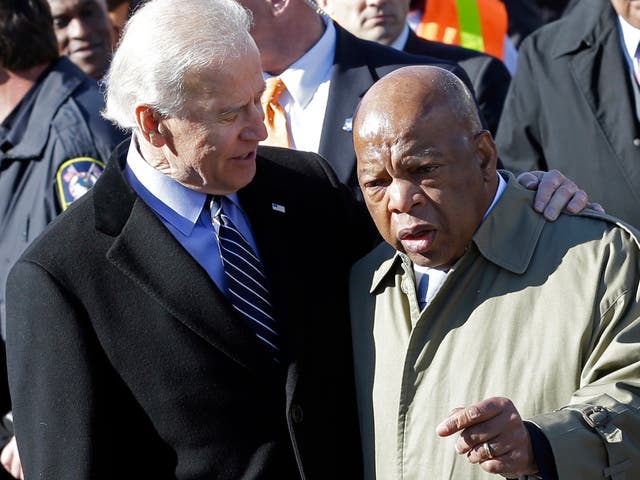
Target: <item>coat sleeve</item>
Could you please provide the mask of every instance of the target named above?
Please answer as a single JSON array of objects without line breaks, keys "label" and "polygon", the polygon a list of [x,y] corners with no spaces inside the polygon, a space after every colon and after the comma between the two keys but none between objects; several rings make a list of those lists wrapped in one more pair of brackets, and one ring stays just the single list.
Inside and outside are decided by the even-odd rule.
[{"label": "coat sleeve", "polygon": [[604,264],[599,287],[604,291],[600,305],[595,306],[600,316],[594,319],[593,331],[587,342],[580,377],[580,388],[575,392],[567,405],[555,411],[535,416],[531,419],[547,436],[554,454],[559,478],[563,480],[589,480],[604,479],[621,480],[640,477],[640,296],[639,283],[640,261],[637,245],[622,229],[615,229],[606,253],[609,257]]}]

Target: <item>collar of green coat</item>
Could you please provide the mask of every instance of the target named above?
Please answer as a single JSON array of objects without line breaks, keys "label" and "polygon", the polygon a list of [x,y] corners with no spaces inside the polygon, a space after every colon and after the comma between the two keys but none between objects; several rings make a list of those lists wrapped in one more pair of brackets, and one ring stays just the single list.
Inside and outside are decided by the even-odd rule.
[{"label": "collar of green coat", "polygon": [[474,234],[473,241],[482,256],[491,262],[502,268],[521,275],[527,269],[537,245],[546,221],[542,214],[537,213],[533,208],[535,192],[528,190],[519,184],[515,177],[510,173],[505,171],[501,172],[508,180],[507,188],[493,209]]}]

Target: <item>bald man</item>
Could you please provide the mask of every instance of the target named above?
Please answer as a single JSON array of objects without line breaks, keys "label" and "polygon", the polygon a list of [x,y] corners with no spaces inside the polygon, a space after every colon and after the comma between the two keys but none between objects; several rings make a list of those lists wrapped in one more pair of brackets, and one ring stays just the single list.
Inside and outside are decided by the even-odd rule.
[{"label": "bald man", "polygon": [[637,231],[610,216],[587,210],[578,215],[563,214],[552,224],[531,209],[531,193],[520,186],[510,172],[496,170],[497,152],[492,136],[482,128],[472,95],[456,77],[438,67],[418,66],[399,69],[380,80],[365,94],[353,123],[358,178],[366,204],[385,242],[353,267],[350,283],[352,325],[360,419],[367,478],[484,479],[496,474],[506,477],[583,480],[610,478],[637,478],[640,471],[640,288],[640,251]]}]

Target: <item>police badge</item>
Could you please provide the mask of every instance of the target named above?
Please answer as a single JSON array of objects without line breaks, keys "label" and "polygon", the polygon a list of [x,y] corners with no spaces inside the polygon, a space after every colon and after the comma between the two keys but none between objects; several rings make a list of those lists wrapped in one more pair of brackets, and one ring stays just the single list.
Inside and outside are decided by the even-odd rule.
[{"label": "police badge", "polygon": [[58,192],[58,196],[63,211],[76,200],[87,192],[95,183],[104,170],[105,164],[99,160],[89,157],[79,157],[64,161],[59,168],[56,175],[56,181]]}]

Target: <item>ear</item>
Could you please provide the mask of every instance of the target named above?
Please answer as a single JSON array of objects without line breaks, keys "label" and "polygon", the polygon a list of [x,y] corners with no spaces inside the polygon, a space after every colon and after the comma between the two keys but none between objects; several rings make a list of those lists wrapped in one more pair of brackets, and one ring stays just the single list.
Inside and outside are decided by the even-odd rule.
[{"label": "ear", "polygon": [[165,132],[163,128],[161,115],[156,112],[149,106],[145,104],[140,104],[135,107],[136,122],[140,131],[145,139],[155,147],[163,147],[166,143]]},{"label": "ear", "polygon": [[272,12],[274,16],[280,15],[283,11],[284,12],[289,4],[289,0],[268,0],[269,5]]},{"label": "ear", "polygon": [[491,178],[495,177],[497,165],[497,148],[490,132],[486,130],[483,130],[477,134],[475,139],[478,157],[479,155],[480,167],[487,178]]}]

